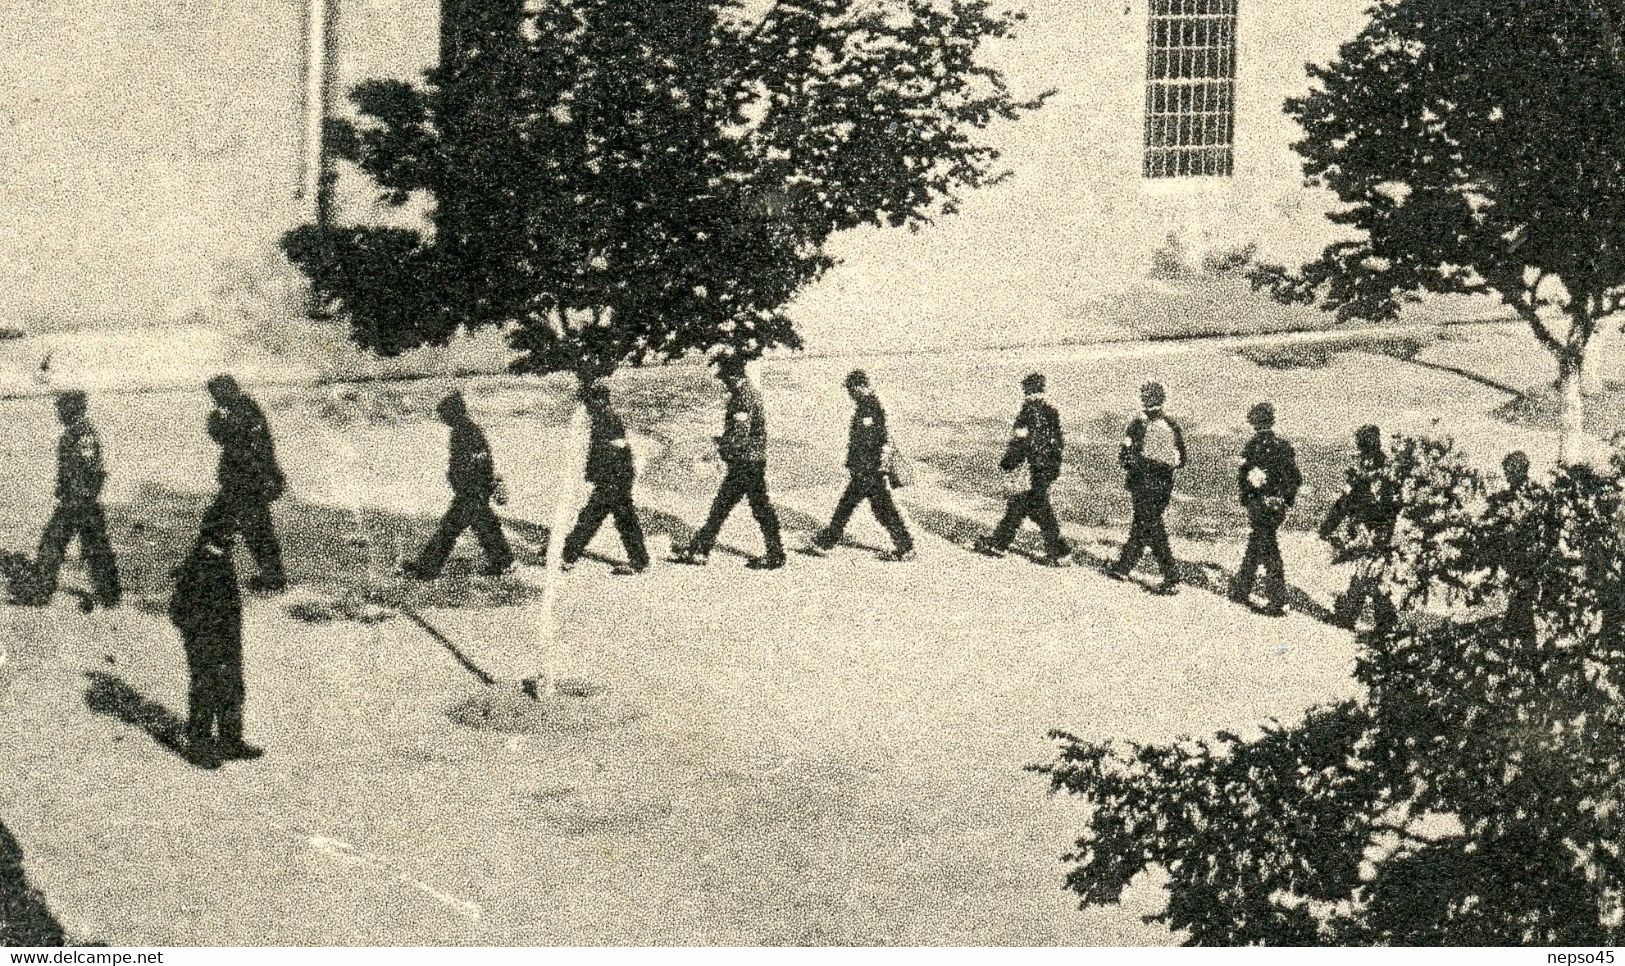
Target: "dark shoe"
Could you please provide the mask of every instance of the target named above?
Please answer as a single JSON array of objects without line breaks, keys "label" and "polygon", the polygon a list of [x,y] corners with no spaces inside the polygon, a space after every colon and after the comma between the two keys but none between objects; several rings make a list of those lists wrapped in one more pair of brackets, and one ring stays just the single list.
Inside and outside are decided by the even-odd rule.
[{"label": "dark shoe", "polygon": [[1069,552],[1057,555],[1045,555],[1036,560],[1040,565],[1053,568],[1064,568],[1070,565],[1071,559]]},{"label": "dark shoe", "polygon": [[246,587],[252,591],[266,593],[275,593],[283,591],[288,587],[286,577],[261,574],[257,574],[248,578],[245,582]]},{"label": "dark shoe", "polygon": [[399,569],[399,574],[404,577],[416,580],[425,581],[436,580],[440,573],[428,570],[415,563],[405,563]]},{"label": "dark shoe", "polygon": [[1262,606],[1256,608],[1256,612],[1263,616],[1278,618],[1286,616],[1287,609],[1285,605],[1276,603]]},{"label": "dark shoe", "polygon": [[881,553],[879,559],[889,562],[911,562],[917,559],[918,555],[915,549],[911,548],[907,549],[895,549],[891,551]]},{"label": "dark shoe", "polygon": [[1128,580],[1128,573],[1115,565],[1106,568],[1104,572],[1109,579],[1120,582]]},{"label": "dark shoe", "polygon": [[786,565],[786,558],[780,553],[751,559],[746,566],[750,569],[763,571],[780,569]]},{"label": "dark shoe", "polygon": [[800,549],[802,550],[798,551],[805,555],[815,557],[822,558],[827,556],[833,548],[825,546],[815,541]]},{"label": "dark shoe", "polygon": [[576,565],[576,561],[572,560],[567,560],[565,561],[561,561],[559,568],[561,573],[567,573],[572,572]]},{"label": "dark shoe", "polygon": [[1164,580],[1163,582],[1150,589],[1150,592],[1162,596],[1172,596],[1178,593],[1179,583],[1177,580]]},{"label": "dark shoe", "polygon": [[989,538],[983,537],[977,539],[973,544],[972,549],[976,552],[997,559],[1002,559],[1006,554],[1006,548],[996,546]]},{"label": "dark shoe", "polygon": [[484,566],[478,571],[479,575],[487,577],[499,577],[510,573],[514,565],[512,561],[507,562],[488,564]]},{"label": "dark shoe", "polygon": [[647,564],[638,565],[632,564],[618,564],[613,567],[611,572],[613,576],[634,576],[640,574],[647,569]]},{"label": "dark shoe", "polygon": [[186,744],[184,757],[190,763],[197,767],[208,770],[218,769],[225,759],[220,746],[212,739],[190,739]]},{"label": "dark shoe", "polygon": [[260,758],[265,754],[264,749],[239,741],[222,744],[219,751],[219,756],[223,761],[236,760],[246,761]]},{"label": "dark shoe", "polygon": [[709,556],[708,552],[697,551],[690,546],[674,552],[673,562],[684,565],[704,567],[708,564]]}]

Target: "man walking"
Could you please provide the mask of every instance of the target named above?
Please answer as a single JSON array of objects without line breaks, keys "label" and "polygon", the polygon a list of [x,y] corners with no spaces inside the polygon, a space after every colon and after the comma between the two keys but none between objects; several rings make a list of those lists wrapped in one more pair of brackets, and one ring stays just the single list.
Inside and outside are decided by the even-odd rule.
[{"label": "man walking", "polygon": [[1356,462],[1348,469],[1345,489],[1333,504],[1319,530],[1321,539],[1331,544],[1335,551],[1334,563],[1353,559],[1355,568],[1347,589],[1334,603],[1334,624],[1347,629],[1355,629],[1368,601],[1373,601],[1379,623],[1393,620],[1397,615],[1381,592],[1379,564],[1391,542],[1399,508],[1387,476],[1387,458],[1383,448],[1380,427],[1365,424],[1355,432]]},{"label": "man walking", "polygon": [[574,566],[606,518],[612,517],[628,557],[628,563],[614,567],[615,575],[628,576],[642,572],[650,565],[644,539],[633,502],[635,466],[624,423],[614,409],[608,387],[595,382],[584,388],[582,398],[590,420],[590,440],[584,478],[592,485],[592,491],[563,547],[561,562],[566,571]]},{"label": "man walking", "polygon": [[1230,600],[1250,605],[1258,570],[1264,573],[1264,595],[1267,603],[1259,612],[1274,617],[1284,616],[1286,591],[1284,564],[1278,541],[1278,532],[1295,500],[1303,481],[1292,445],[1274,433],[1275,413],[1271,403],[1264,402],[1252,407],[1247,418],[1255,433],[1243,449],[1243,461],[1237,475],[1240,501],[1248,516],[1250,533],[1241,567],[1230,589]]},{"label": "man walking", "polygon": [[1149,381],[1140,390],[1143,412],[1130,423],[1119,450],[1119,462],[1125,472],[1125,486],[1131,496],[1132,520],[1129,534],[1117,562],[1107,570],[1108,576],[1118,580],[1126,579],[1148,548],[1161,569],[1163,580],[1153,591],[1162,594],[1175,594],[1179,586],[1177,568],[1164,522],[1164,515],[1172,499],[1175,471],[1185,465],[1187,456],[1182,428],[1163,412],[1167,394],[1161,384]]},{"label": "man walking", "polygon": [[259,571],[246,584],[251,590],[275,592],[287,587],[280,543],[275,531],[270,505],[284,494],[287,485],[276,456],[268,422],[259,405],[245,393],[232,375],[224,374],[211,378],[206,385],[215,405],[208,418],[207,429],[211,438],[221,447],[217,475],[219,493],[207,516],[220,521],[233,535],[239,532]]},{"label": "man walking", "polygon": [[1064,438],[1057,409],[1045,398],[1046,381],[1042,374],[1034,373],[1025,377],[1021,383],[1024,399],[999,467],[1009,473],[1025,464],[1029,474],[1028,489],[1010,497],[1005,514],[991,536],[977,540],[976,549],[990,556],[1003,557],[1023,522],[1029,519],[1039,527],[1045,544],[1045,552],[1040,562],[1048,566],[1066,566],[1071,549],[1063,537],[1050,501],[1050,489],[1060,475]]},{"label": "man walking", "polygon": [[86,393],[69,389],[57,395],[55,405],[63,430],[57,448],[56,504],[38,544],[33,586],[23,595],[28,603],[45,604],[57,589],[61,566],[69,543],[78,538],[82,557],[88,569],[96,600],[104,607],[116,607],[121,599],[121,579],[108,537],[104,511],[100,501],[107,476],[99,437],[88,418]]},{"label": "man walking", "polygon": [[914,543],[892,496],[892,481],[888,464],[891,448],[886,415],[865,371],[854,370],[846,376],[845,387],[854,402],[845,466],[850,475],[848,484],[833,512],[829,524],[816,535],[808,551],[817,555],[824,555],[838,544],[853,513],[861,502],[868,501],[876,518],[887,531],[893,543],[893,550],[882,558],[891,561],[907,561],[915,559]]},{"label": "man walking", "polygon": [[189,674],[187,738],[190,760],[205,767],[214,767],[227,760],[260,758],[264,751],[243,742],[243,712],[245,693],[243,668],[241,599],[231,552],[231,523],[226,517],[208,517],[188,557],[174,572],[176,583],[167,609],[171,620],[181,635]]},{"label": "man walking", "polygon": [[499,505],[506,503],[487,438],[468,413],[465,400],[460,392],[454,391],[441,400],[436,409],[437,416],[450,429],[447,479],[453,492],[453,498],[437,529],[416,560],[403,568],[406,575],[425,580],[438,578],[458,538],[465,530],[473,528],[486,562],[479,572],[487,577],[505,574],[513,565],[513,555],[491,503],[494,499]]},{"label": "man walking", "polygon": [[760,392],[748,377],[744,362],[731,358],[719,364],[719,377],[729,392],[723,432],[717,439],[719,453],[725,465],[725,474],[706,520],[688,545],[676,553],[677,562],[704,566],[728,515],[741,499],[746,499],[763,535],[765,554],[747,563],[752,569],[771,570],[781,568],[786,562],[778,516],[769,498],[766,479],[767,434],[764,408]]}]

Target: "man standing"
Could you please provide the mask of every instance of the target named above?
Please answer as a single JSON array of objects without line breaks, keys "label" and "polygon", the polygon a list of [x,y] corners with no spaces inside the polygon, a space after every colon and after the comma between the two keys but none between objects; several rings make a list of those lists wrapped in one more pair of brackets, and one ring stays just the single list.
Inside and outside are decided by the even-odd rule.
[{"label": "man standing", "polygon": [[894,501],[888,459],[891,449],[885,412],[865,371],[854,370],[846,376],[845,387],[854,402],[845,466],[850,475],[849,481],[832,514],[829,524],[817,534],[808,550],[816,555],[827,553],[838,544],[853,513],[859,504],[867,500],[876,518],[887,531],[893,543],[893,550],[882,558],[892,561],[908,561],[916,558],[913,540]]},{"label": "man standing", "polygon": [[1529,480],[1530,460],[1526,453],[1513,450],[1501,461],[1506,487],[1488,496],[1482,523],[1476,530],[1474,551],[1479,567],[1503,575],[1507,604],[1503,623],[1509,634],[1525,640],[1532,639],[1536,631],[1537,582],[1541,568],[1540,557],[1549,553],[1551,549],[1531,542],[1527,519],[1542,496],[1540,489]]},{"label": "man standing", "polygon": [[767,492],[766,471],[767,432],[762,398],[758,389],[747,376],[745,362],[730,357],[719,365],[719,377],[729,391],[723,433],[716,438],[720,455],[725,465],[725,474],[706,520],[688,545],[676,553],[677,562],[704,566],[730,511],[745,498],[762,532],[765,554],[751,560],[747,566],[760,570],[778,569],[786,563],[778,517]]},{"label": "man standing", "polygon": [[437,417],[450,428],[447,478],[453,492],[453,498],[435,533],[423,548],[417,560],[402,569],[409,576],[425,580],[438,577],[458,538],[465,530],[473,528],[486,560],[479,573],[486,576],[496,576],[506,573],[513,565],[513,555],[491,503],[506,504],[486,435],[471,419],[461,392],[453,391],[441,400],[436,409]]},{"label": "man standing", "polygon": [[1140,390],[1143,412],[1130,423],[1119,450],[1119,462],[1125,472],[1125,486],[1131,497],[1133,515],[1129,534],[1118,560],[1106,573],[1114,579],[1123,580],[1131,573],[1144,551],[1149,548],[1162,573],[1163,579],[1153,592],[1164,594],[1176,594],[1178,586],[1177,568],[1164,522],[1164,515],[1172,499],[1175,471],[1185,465],[1187,457],[1182,429],[1162,410],[1166,400],[1165,389],[1158,382],[1147,382]]},{"label": "man standing", "polygon": [[56,396],[56,411],[64,428],[57,449],[56,505],[40,539],[36,560],[35,584],[24,595],[29,603],[45,604],[55,591],[68,544],[76,537],[98,601],[105,607],[117,607],[121,598],[121,580],[107,533],[105,515],[100,500],[107,476],[99,437],[88,419],[86,394],[78,390],[67,390]]},{"label": "man standing", "polygon": [[167,612],[181,635],[189,673],[187,740],[191,760],[205,767],[213,767],[226,760],[259,758],[264,752],[243,742],[244,676],[243,672],[241,599],[231,552],[231,522],[223,517],[207,518],[187,559],[173,572],[176,581]]},{"label": "man standing", "polygon": [[270,505],[287,489],[285,479],[277,461],[268,422],[258,404],[244,392],[233,376],[222,374],[209,379],[206,387],[216,405],[208,417],[208,434],[221,447],[217,474],[219,493],[207,516],[220,520],[230,533],[240,533],[259,571],[246,584],[252,590],[278,592],[287,585],[279,541],[274,526]]},{"label": "man standing", "polygon": [[1368,600],[1374,602],[1379,623],[1396,618],[1392,607],[1380,591],[1380,562],[1391,542],[1399,507],[1387,477],[1387,458],[1382,446],[1381,429],[1373,424],[1359,427],[1354,436],[1357,453],[1355,464],[1347,471],[1347,483],[1343,492],[1333,504],[1319,531],[1321,539],[1332,544],[1336,552],[1334,563],[1352,559],[1356,566],[1346,592],[1334,602],[1334,624],[1351,630],[1355,628]]},{"label": "man standing", "polygon": [[582,398],[590,419],[590,441],[584,476],[593,488],[575,526],[564,542],[561,563],[567,571],[580,557],[606,518],[612,517],[628,557],[628,563],[614,567],[615,575],[626,576],[643,572],[649,564],[644,538],[633,502],[635,466],[624,423],[613,408],[608,388],[595,381],[583,389]]},{"label": "man standing", "polygon": [[1249,518],[1250,534],[1241,567],[1230,589],[1230,599],[1250,606],[1255,579],[1260,568],[1265,573],[1264,594],[1267,602],[1260,612],[1275,617],[1284,616],[1286,590],[1284,565],[1277,536],[1303,482],[1292,445],[1274,433],[1275,412],[1271,403],[1263,402],[1253,407],[1246,417],[1256,433],[1243,449],[1243,462],[1237,474],[1240,501]]},{"label": "man standing", "polygon": [[1030,519],[1039,527],[1045,543],[1045,554],[1040,562],[1049,566],[1065,566],[1071,550],[1062,536],[1050,500],[1049,490],[1059,476],[1062,460],[1064,439],[1058,412],[1044,397],[1045,377],[1037,372],[1022,379],[1023,402],[999,467],[1008,473],[1026,464],[1029,475],[1029,489],[1010,497],[1005,514],[991,536],[977,540],[976,549],[991,556],[1002,558],[1024,521]]}]

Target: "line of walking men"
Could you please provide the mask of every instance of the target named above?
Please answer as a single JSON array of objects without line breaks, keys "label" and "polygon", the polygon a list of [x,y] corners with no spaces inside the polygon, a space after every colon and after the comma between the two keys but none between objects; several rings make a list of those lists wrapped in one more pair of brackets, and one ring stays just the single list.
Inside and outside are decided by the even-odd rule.
[{"label": "line of walking men", "polygon": [[[218,492],[205,511],[189,553],[175,571],[169,613],[183,640],[190,677],[187,735],[200,761],[211,764],[259,755],[242,737],[241,597],[231,549],[239,537],[258,567],[246,586],[262,592],[278,592],[288,584],[270,507],[287,489],[265,413],[231,376],[221,374],[205,384],[213,404],[206,430],[219,447]],[[88,419],[85,393],[65,390],[55,400],[63,431],[58,449],[56,503],[26,580],[13,579],[13,602],[43,605],[55,591],[66,547],[77,537],[98,603],[116,607],[123,592],[100,498],[107,478],[98,435]],[[687,543],[674,549],[675,562],[703,567],[729,514],[746,501],[761,531],[765,550],[747,566],[768,571],[787,564],[779,518],[769,495],[766,471],[767,427],[762,397],[741,363],[723,362],[718,373],[728,393],[722,431],[714,440],[726,470],[705,520]],[[1134,508],[1128,537],[1107,575],[1125,581],[1148,550],[1162,576],[1153,593],[1176,593],[1180,579],[1164,521],[1174,490],[1175,474],[1188,460],[1183,430],[1164,410],[1166,391],[1154,381],[1141,388],[1142,411],[1127,427],[1117,455]],[[494,508],[508,499],[486,435],[472,418],[460,392],[441,399],[435,413],[449,429],[447,478],[453,497],[435,532],[401,573],[424,581],[439,576],[460,534],[472,528],[483,552],[485,575],[501,575],[515,560]],[[1261,613],[1284,614],[1287,582],[1277,535],[1303,484],[1292,446],[1274,433],[1274,408],[1266,401],[1247,413],[1255,434],[1244,447],[1236,485],[1251,528],[1243,563],[1230,588],[1231,599],[1251,605],[1255,588],[1265,597]],[[907,468],[891,438],[885,409],[867,373],[854,369],[843,381],[853,405],[844,462],[850,478],[826,525],[815,534],[805,552],[820,557],[835,549],[857,507],[866,502],[894,543],[883,559],[902,563],[916,558],[914,542],[893,495]],[[1036,523],[1044,540],[1043,564],[1066,567],[1074,558],[1051,505],[1050,491],[1062,472],[1064,437],[1059,411],[1045,396],[1045,377],[1035,372],[1021,381],[1023,399],[1000,464],[1007,473],[1026,467],[1029,485],[1011,497],[997,527],[973,546],[988,556],[1003,557],[1025,521]],[[604,522],[612,518],[629,558],[614,573],[630,576],[651,564],[633,498],[636,467],[626,428],[602,382],[580,391],[591,424],[585,478],[593,488],[560,550],[562,568],[573,568]],[[1373,547],[1389,539],[1399,507],[1379,484],[1385,458],[1377,427],[1363,427],[1356,436],[1357,458],[1346,488],[1321,528],[1321,536],[1340,548]],[[1338,599],[1337,621],[1352,628],[1368,600],[1380,600],[1370,570],[1358,566],[1347,593]]]}]

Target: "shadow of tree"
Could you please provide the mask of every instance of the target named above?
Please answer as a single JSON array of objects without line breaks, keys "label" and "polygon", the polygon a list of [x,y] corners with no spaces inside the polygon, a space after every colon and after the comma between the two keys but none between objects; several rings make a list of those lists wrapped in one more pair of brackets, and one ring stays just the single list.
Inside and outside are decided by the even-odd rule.
[{"label": "shadow of tree", "polygon": [[6,826],[0,822],[0,947],[34,947],[63,946],[68,944],[63,928],[50,910],[43,897],[29,882],[22,864],[23,854],[19,844]]},{"label": "shadow of tree", "polygon": [[121,678],[104,672],[88,671],[85,676],[91,681],[85,693],[86,706],[93,712],[112,717],[147,734],[159,745],[194,767],[208,771],[219,767],[219,762],[193,754],[186,741],[184,722],[165,706],[144,696]]}]

